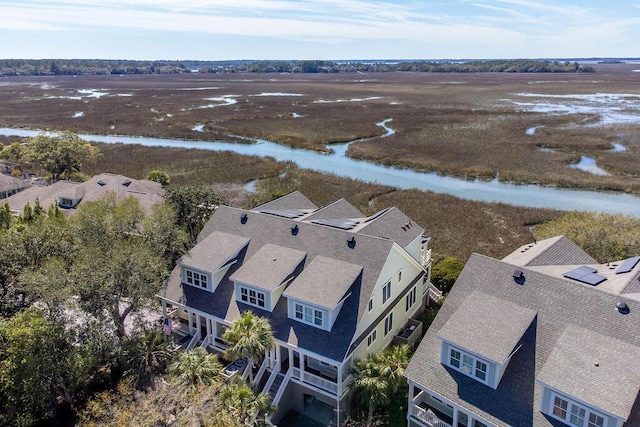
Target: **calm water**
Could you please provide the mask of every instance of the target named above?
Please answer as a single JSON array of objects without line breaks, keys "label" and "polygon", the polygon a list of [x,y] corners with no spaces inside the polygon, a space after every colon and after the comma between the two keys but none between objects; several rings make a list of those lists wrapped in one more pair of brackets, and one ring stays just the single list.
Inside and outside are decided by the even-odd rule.
[{"label": "calm water", "polygon": [[[490,202],[499,202],[530,207],[615,213],[640,216],[640,198],[626,194],[597,192],[560,189],[530,185],[515,185],[492,181],[467,180],[379,165],[366,161],[349,158],[345,154],[349,143],[332,145],[333,154],[322,154],[308,150],[295,149],[259,139],[253,144],[240,144],[225,142],[210,142],[140,137],[80,134],[82,138],[92,142],[135,144],[154,147],[176,147],[218,151],[231,151],[239,154],[258,156],[269,156],[281,161],[292,161],[302,168],[349,178],[396,187],[402,189],[417,189],[449,194],[466,199]],[[29,137],[37,135],[40,131],[6,128],[0,128],[0,135]],[[390,118],[377,124],[386,130],[385,136],[392,134],[394,130],[387,126]]]}]

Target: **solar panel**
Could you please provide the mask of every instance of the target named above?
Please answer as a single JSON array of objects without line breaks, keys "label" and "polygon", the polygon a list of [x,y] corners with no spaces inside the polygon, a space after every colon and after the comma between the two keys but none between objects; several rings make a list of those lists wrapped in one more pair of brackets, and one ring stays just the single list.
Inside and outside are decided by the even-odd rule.
[{"label": "solar panel", "polygon": [[640,260],[640,256],[636,256],[636,257],[629,258],[624,261],[623,262],[616,271],[616,274],[626,273],[631,271],[637,264]]},{"label": "solar panel", "polygon": [[594,286],[606,280],[606,277],[599,274],[597,274],[597,270],[591,267],[586,266],[582,266],[570,271],[563,274],[564,277]]},{"label": "solar panel", "polygon": [[262,213],[291,219],[297,218],[303,216],[305,212],[301,210],[295,209],[283,209],[279,210],[261,210],[258,212]]},{"label": "solar panel", "polygon": [[309,221],[312,223],[325,226],[347,230],[353,229],[359,222],[353,220],[347,219],[323,219],[321,220],[315,220]]}]

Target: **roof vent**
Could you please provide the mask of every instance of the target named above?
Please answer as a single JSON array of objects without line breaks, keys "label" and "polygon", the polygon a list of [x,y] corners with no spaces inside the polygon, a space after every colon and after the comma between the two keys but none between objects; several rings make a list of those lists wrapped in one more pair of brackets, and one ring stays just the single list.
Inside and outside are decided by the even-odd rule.
[{"label": "roof vent", "polygon": [[515,282],[520,285],[524,284],[525,278],[523,271],[516,269],[514,271],[512,276]]},{"label": "roof vent", "polygon": [[631,311],[630,310],[628,306],[625,302],[621,301],[617,303],[616,304],[616,308],[620,314],[627,314]]},{"label": "roof vent", "polygon": [[299,228],[297,224],[294,224],[294,225],[290,227],[291,231],[291,234],[295,236],[296,235],[298,234],[299,230]]},{"label": "roof vent", "polygon": [[248,217],[247,213],[242,213],[240,216],[240,221],[243,225],[244,224],[247,222]]},{"label": "roof vent", "polygon": [[107,184],[102,180],[100,180],[96,183],[101,186],[103,186]]},{"label": "roof vent", "polygon": [[356,244],[356,241],[354,236],[351,236],[348,240],[347,238],[347,243],[348,247],[352,249],[355,248]]},{"label": "roof vent", "polygon": [[129,179],[125,180],[122,183],[123,186],[127,187],[132,183],[131,180],[127,180]]}]

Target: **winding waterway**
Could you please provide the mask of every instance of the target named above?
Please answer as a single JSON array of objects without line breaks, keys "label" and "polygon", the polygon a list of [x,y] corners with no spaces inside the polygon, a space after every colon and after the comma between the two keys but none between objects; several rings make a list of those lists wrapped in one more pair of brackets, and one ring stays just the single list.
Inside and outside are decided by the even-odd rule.
[{"label": "winding waterway", "polygon": [[[627,215],[640,216],[640,197],[622,193],[612,193],[562,189],[532,185],[516,185],[500,182],[496,179],[489,181],[467,180],[430,173],[417,172],[412,170],[379,165],[368,161],[355,159],[346,156],[346,151],[350,143],[330,145],[334,153],[324,154],[309,150],[296,149],[264,140],[258,140],[253,144],[240,144],[216,141],[211,142],[129,136],[79,134],[82,138],[92,142],[110,143],[137,144],[154,147],[175,147],[219,151],[229,151],[244,155],[272,157],[279,161],[292,161],[302,168],[343,177],[405,189],[417,189],[449,194],[465,199],[489,202],[498,202],[529,207],[614,213],[621,213]],[[41,131],[9,128],[0,128],[0,135],[29,137],[37,135]],[[393,134],[393,129],[387,126],[391,118],[376,124],[386,130],[380,138]]]}]

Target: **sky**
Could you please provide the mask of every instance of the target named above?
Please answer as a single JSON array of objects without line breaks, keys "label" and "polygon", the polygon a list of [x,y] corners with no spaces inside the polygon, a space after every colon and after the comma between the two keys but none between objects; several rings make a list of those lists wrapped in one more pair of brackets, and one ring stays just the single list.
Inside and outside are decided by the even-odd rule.
[{"label": "sky", "polygon": [[385,0],[0,0],[0,58],[66,58],[202,60],[283,59],[363,60],[368,59],[470,59],[640,57],[640,0]]}]

